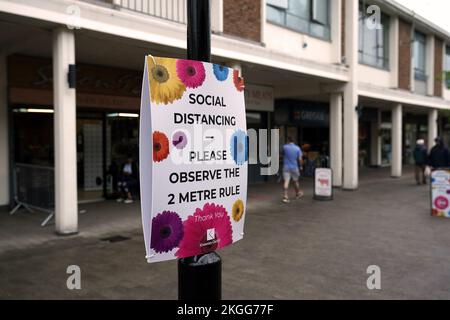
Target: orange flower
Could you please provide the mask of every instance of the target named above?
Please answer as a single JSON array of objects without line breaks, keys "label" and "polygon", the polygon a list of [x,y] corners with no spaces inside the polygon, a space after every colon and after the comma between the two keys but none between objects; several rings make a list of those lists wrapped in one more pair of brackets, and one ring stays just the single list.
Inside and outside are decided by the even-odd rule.
[{"label": "orange flower", "polygon": [[168,157],[169,153],[169,141],[165,134],[158,131],[154,131],[156,132],[153,132],[153,161],[156,162],[160,162],[164,160]]},{"label": "orange flower", "polygon": [[239,70],[233,70],[233,81],[236,88],[239,92],[241,92],[243,91],[245,86],[244,85],[244,80],[243,78],[239,76]]}]

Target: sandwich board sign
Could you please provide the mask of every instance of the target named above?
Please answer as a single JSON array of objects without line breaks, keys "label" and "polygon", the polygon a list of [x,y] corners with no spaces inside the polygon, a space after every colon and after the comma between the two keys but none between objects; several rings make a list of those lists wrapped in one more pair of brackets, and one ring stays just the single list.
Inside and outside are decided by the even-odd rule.
[{"label": "sandwich board sign", "polygon": [[214,64],[198,61],[146,56],[141,101],[140,124],[140,168],[141,210],[147,261],[151,263],[207,253],[227,246],[243,238],[247,191],[248,140],[247,136],[244,94],[244,81],[237,70]]},{"label": "sandwich board sign", "polygon": [[438,169],[431,172],[431,212],[432,216],[450,218],[450,169]]},{"label": "sandwich board sign", "polygon": [[332,170],[329,168],[316,168],[314,176],[314,199],[319,200],[333,200],[332,174]]}]

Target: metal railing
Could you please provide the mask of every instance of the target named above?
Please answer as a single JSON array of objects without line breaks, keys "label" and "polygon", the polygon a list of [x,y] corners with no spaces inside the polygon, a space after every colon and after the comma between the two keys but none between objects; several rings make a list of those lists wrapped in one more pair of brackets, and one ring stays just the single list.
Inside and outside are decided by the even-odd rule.
[{"label": "metal railing", "polygon": [[124,9],[146,14],[174,22],[182,24],[187,24],[186,3],[187,0],[112,0],[113,7],[117,9]]},{"label": "metal railing", "polygon": [[41,166],[17,163],[14,170],[14,197],[16,206],[10,213],[11,215],[17,212],[22,207],[33,213],[33,209],[40,211],[46,212],[50,215],[42,222],[41,226],[45,226],[51,219],[54,215],[55,192],[54,191],[54,167],[49,167]]}]

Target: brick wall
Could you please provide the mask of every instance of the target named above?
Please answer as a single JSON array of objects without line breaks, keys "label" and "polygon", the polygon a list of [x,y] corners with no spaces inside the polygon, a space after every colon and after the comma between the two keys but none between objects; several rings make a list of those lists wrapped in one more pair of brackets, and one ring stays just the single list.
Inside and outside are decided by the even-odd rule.
[{"label": "brick wall", "polygon": [[399,24],[399,88],[406,90],[411,90],[411,65],[412,61],[411,50],[412,43],[411,42],[411,36],[412,28],[411,24],[405,21],[400,19]]},{"label": "brick wall", "polygon": [[443,40],[436,38],[435,41],[435,63],[434,70],[435,68],[434,83],[434,95],[440,97],[444,96],[443,95],[443,83],[442,83],[444,67],[443,64]]},{"label": "brick wall", "polygon": [[223,0],[224,22],[224,33],[254,41],[259,42],[261,41],[261,0]]}]

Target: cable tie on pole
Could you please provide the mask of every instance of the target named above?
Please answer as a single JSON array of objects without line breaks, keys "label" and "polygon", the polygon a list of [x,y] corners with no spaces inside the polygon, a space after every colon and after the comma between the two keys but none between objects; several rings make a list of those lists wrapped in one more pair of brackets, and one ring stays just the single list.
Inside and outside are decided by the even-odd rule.
[{"label": "cable tie on pole", "polygon": [[154,65],[155,67],[157,65],[156,60],[153,55],[149,54],[147,55],[152,58]]}]

